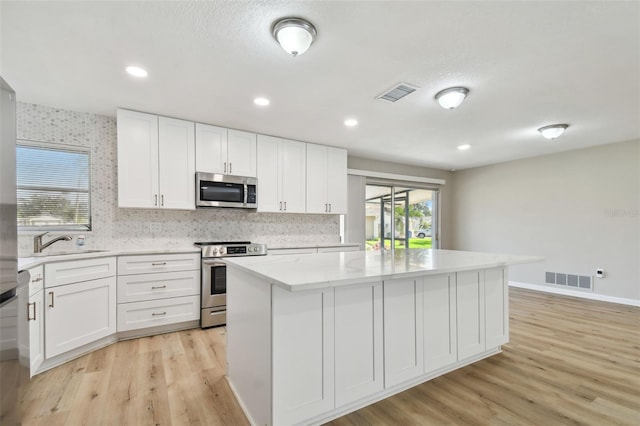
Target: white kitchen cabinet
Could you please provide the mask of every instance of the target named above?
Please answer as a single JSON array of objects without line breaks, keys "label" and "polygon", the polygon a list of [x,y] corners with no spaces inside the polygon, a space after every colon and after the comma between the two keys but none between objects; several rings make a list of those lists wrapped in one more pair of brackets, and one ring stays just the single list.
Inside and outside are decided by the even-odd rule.
[{"label": "white kitchen cabinet", "polygon": [[30,276],[29,288],[28,292],[29,296],[26,319],[29,329],[29,354],[23,354],[30,359],[30,374],[33,376],[44,360],[44,294],[43,290],[44,282],[44,267],[41,265],[29,270]]},{"label": "white kitchen cabinet", "polygon": [[196,123],[195,131],[196,161],[196,171],[201,172],[256,177],[256,158],[257,154],[256,139],[257,134],[198,123]]},{"label": "white kitchen cabinet", "polygon": [[460,361],[485,351],[485,311],[483,271],[456,272],[456,306],[457,340],[458,360]]},{"label": "white kitchen cabinet", "polygon": [[312,144],[307,144],[306,185],[306,213],[319,213],[346,214],[347,202],[347,150]]},{"label": "white kitchen cabinet", "polygon": [[118,154],[118,207],[194,210],[195,206],[195,136],[194,123],[150,114],[118,109],[117,114]]},{"label": "white kitchen cabinet", "polygon": [[295,424],[334,408],[334,289],[293,293],[274,286],[272,290],[272,301],[273,395],[273,425]]},{"label": "white kitchen cabinet", "polygon": [[456,318],[456,291],[455,274],[445,274],[447,275],[425,276],[423,280],[424,337],[424,364],[425,374],[453,364],[457,361]]},{"label": "white kitchen cabinet", "polygon": [[506,268],[496,268],[484,270],[485,315],[486,321],[485,327],[486,333],[486,349],[488,350],[502,345],[507,343],[509,339],[508,302],[508,281]]},{"label": "white kitchen cabinet", "polygon": [[47,288],[45,292],[45,325],[45,350],[46,358],[50,358],[116,333],[116,277],[111,277]]},{"label": "white kitchen cabinet", "polygon": [[335,287],[335,391],[336,407],[342,406],[384,389],[383,361],[383,353],[382,282],[376,282],[359,285],[340,287]]},{"label": "white kitchen cabinet", "polygon": [[257,167],[258,189],[258,212],[274,212],[305,213],[306,195],[306,143],[268,136],[258,135],[257,149],[259,161]]},{"label": "white kitchen cabinet", "polygon": [[180,254],[133,255],[118,257],[118,273],[117,284],[118,288],[117,325],[117,332],[129,331],[151,327],[171,325],[200,319],[200,253],[182,253]]},{"label": "white kitchen cabinet", "polygon": [[114,276],[116,275],[116,257],[97,257],[97,258],[47,263],[45,267],[46,278],[44,286],[47,288],[73,283]]},{"label": "white kitchen cabinet", "polygon": [[385,389],[422,375],[424,370],[423,313],[422,277],[418,278],[403,278],[384,281],[383,287],[384,321],[384,359]]}]

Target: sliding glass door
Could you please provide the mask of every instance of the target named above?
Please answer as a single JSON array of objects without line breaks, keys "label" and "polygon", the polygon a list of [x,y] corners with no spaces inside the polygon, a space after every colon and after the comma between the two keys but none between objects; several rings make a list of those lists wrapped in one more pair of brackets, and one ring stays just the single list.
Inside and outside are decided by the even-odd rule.
[{"label": "sliding glass door", "polygon": [[437,248],[437,209],[438,191],[434,189],[378,184],[366,184],[366,250],[419,248]]}]

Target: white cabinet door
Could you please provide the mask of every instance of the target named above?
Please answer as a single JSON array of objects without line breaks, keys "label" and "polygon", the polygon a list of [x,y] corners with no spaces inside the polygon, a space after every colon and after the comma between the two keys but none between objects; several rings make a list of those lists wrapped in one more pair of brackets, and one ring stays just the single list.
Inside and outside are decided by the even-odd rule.
[{"label": "white cabinet door", "polygon": [[315,291],[291,292],[272,286],[272,338],[273,358],[272,363],[273,397],[273,425],[288,425],[297,423],[328,411],[334,408],[334,289],[327,289]]},{"label": "white cabinet door", "polygon": [[506,267],[484,270],[484,287],[485,301],[486,323],[486,350],[505,344],[509,341],[508,300],[508,285],[507,272]]},{"label": "white cabinet door", "polygon": [[485,315],[484,288],[482,276],[482,271],[470,271],[456,273],[456,299],[458,360],[460,361],[485,351]]},{"label": "white cabinet door", "polygon": [[45,289],[45,321],[46,325],[45,338],[45,350],[46,358],[50,358],[110,335],[116,332],[116,276]]},{"label": "white cabinet door", "polygon": [[327,162],[327,147],[313,144],[307,144],[306,185],[306,209],[307,213],[329,213],[329,206],[327,196],[327,173],[328,169]]},{"label": "white cabinet door", "polygon": [[29,340],[30,362],[30,373],[32,377],[44,360],[44,320],[43,291],[40,291],[29,297],[29,304],[27,310],[29,329]]},{"label": "white cabinet door", "polygon": [[328,147],[327,150],[327,202],[329,205],[329,213],[336,214],[347,214],[347,151],[343,149]]},{"label": "white cabinet door", "polygon": [[228,164],[227,173],[232,175],[256,177],[256,153],[256,134],[247,132],[229,129],[228,132],[228,139],[227,158]]},{"label": "white cabinet door", "polygon": [[306,144],[301,142],[286,140],[281,140],[281,153],[279,169],[280,170],[281,192],[281,199],[283,203],[283,211],[290,213],[304,213],[306,209]]},{"label": "white cabinet door", "polygon": [[383,365],[383,355],[382,282],[360,285],[340,287],[335,287],[335,398],[337,407],[344,405],[384,389]]},{"label": "white cabinet door", "polygon": [[117,109],[117,148],[118,168],[118,207],[149,208],[157,207],[158,187],[158,119],[156,115]]},{"label": "white cabinet door", "polygon": [[422,287],[422,278],[407,278],[384,281],[383,288],[384,316],[384,341],[385,389],[394,386],[423,374],[424,366]]},{"label": "white cabinet door", "polygon": [[196,171],[199,172],[222,174],[226,173],[227,151],[227,140],[228,136],[226,128],[218,127],[199,123],[195,123],[195,145]]},{"label": "white cabinet door", "polygon": [[281,206],[279,182],[280,182],[279,171],[279,139],[267,136],[259,135],[257,147],[258,156],[259,160],[257,164],[258,194],[257,192],[258,211],[263,212],[277,212],[281,211]]},{"label": "white cabinet door", "polygon": [[425,374],[457,362],[456,324],[456,295],[455,274],[446,274],[448,275],[425,276],[423,280],[424,334],[424,350]]},{"label": "white cabinet door", "polygon": [[193,122],[163,117],[159,117],[159,185],[160,195],[159,204],[160,208],[195,210],[195,130]]}]

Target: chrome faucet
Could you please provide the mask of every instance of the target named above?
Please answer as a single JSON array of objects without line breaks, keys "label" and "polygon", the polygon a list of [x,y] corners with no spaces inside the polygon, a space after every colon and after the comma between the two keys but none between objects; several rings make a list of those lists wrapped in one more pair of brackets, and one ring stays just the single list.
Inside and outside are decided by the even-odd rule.
[{"label": "chrome faucet", "polygon": [[73,237],[66,235],[57,237],[45,243],[42,243],[42,237],[49,233],[47,232],[43,233],[34,237],[34,253],[41,253],[45,249],[54,243],[62,240],[67,241],[71,241]]}]

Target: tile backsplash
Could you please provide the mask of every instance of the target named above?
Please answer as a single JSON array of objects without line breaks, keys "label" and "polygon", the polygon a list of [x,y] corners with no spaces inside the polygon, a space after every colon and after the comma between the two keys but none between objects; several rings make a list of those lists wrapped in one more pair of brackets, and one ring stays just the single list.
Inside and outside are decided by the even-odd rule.
[{"label": "tile backsplash", "polygon": [[[17,112],[17,124],[18,140],[22,140],[88,147],[91,151],[91,194],[92,230],[84,232],[68,232],[72,236],[82,234],[86,236],[86,248],[101,249],[138,249],[154,248],[163,249],[189,247],[196,241],[225,240],[248,240],[274,246],[285,246],[299,244],[331,244],[339,242],[339,215],[280,214],[260,213],[253,211],[233,209],[200,209],[193,211],[169,211],[137,209],[121,209],[117,207],[116,118],[19,102]],[[19,233],[19,255],[23,257],[32,253],[34,232]],[[56,250],[71,250],[75,248],[75,241],[56,243],[52,248]]]}]

